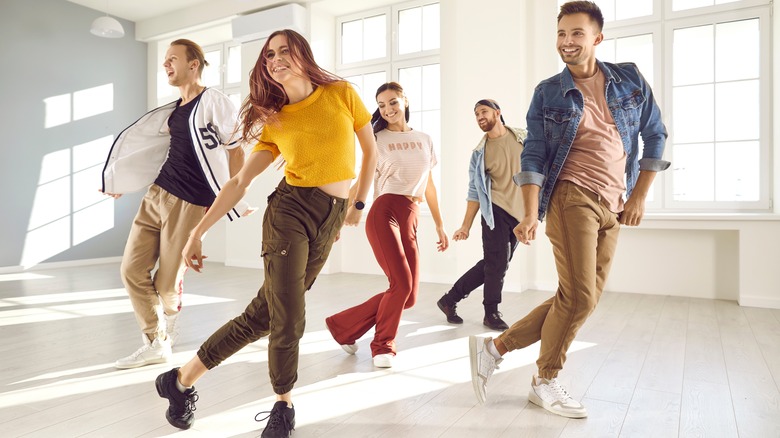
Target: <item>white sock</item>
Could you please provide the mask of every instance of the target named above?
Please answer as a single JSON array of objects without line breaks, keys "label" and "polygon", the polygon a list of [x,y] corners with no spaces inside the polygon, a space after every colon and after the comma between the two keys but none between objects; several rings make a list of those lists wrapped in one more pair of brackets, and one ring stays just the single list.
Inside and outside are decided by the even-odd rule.
[{"label": "white sock", "polygon": [[180,382],[178,378],[176,380],[176,388],[182,393],[183,393],[188,389],[193,388],[191,387],[186,387],[181,383]]},{"label": "white sock", "polygon": [[490,354],[496,359],[501,359],[501,356],[502,357],[498,351],[495,346],[495,340],[490,340],[492,341],[488,342],[487,349]]}]

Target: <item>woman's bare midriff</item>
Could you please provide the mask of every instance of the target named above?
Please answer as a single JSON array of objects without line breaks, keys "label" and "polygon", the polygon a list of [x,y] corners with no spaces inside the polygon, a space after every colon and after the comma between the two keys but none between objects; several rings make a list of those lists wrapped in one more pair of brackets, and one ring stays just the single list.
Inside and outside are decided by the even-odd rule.
[{"label": "woman's bare midriff", "polygon": [[341,180],[343,181],[334,182],[319,186],[318,188],[329,195],[340,198],[347,199],[349,195],[350,184],[351,180]]}]

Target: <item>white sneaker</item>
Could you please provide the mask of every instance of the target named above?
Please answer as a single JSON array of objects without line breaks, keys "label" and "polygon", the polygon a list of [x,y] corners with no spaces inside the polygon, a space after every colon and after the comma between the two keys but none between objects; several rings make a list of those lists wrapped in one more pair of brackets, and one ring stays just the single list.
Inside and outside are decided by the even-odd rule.
[{"label": "white sneaker", "polygon": [[171,348],[175,344],[178,338],[179,334],[177,324],[179,314],[174,315],[165,315],[166,325],[166,331],[167,339],[170,340]]},{"label": "white sneaker", "polygon": [[485,403],[487,396],[486,386],[489,379],[495,370],[499,368],[498,366],[504,359],[497,359],[487,350],[487,344],[493,341],[492,337],[481,338],[473,335],[469,337],[470,358],[472,382],[474,391],[477,398],[480,403]]},{"label": "white sneaker", "polygon": [[556,379],[549,380],[534,376],[532,380],[531,390],[529,392],[529,401],[549,411],[558,415],[570,418],[583,418],[587,417],[587,410],[582,404],[572,398]]},{"label": "white sneaker", "polygon": [[373,357],[373,362],[375,367],[382,368],[391,368],[394,356],[391,354],[380,354]]},{"label": "white sneaker", "polygon": [[[344,351],[348,354],[353,356],[358,350],[358,346],[355,342],[351,344],[339,344]],[[329,322],[330,318],[326,318],[325,323],[326,321],[326,326],[331,334],[334,340],[336,340],[334,333],[331,327]]]},{"label": "white sneaker", "polygon": [[144,333],[144,345],[137,350],[132,354],[116,361],[114,367],[120,369],[130,369],[152,364],[164,363],[170,361],[171,355],[171,344],[169,340],[162,340],[157,336],[154,341],[149,341],[147,336]]},{"label": "white sneaker", "polygon": [[351,355],[355,355],[358,350],[358,345],[355,343],[351,344],[340,344],[341,348],[347,353]]}]

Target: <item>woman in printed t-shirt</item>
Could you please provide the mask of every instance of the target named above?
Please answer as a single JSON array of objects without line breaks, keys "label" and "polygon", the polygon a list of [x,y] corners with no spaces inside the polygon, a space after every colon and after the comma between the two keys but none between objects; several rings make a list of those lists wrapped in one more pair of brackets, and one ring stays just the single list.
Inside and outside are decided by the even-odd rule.
[{"label": "woman in printed t-shirt", "polygon": [[194,421],[194,403],[197,399],[193,384],[208,371],[247,345],[269,335],[268,364],[271,383],[277,399],[261,437],[288,437],[295,423],[291,391],[297,379],[299,344],[305,327],[304,292],[309,289],[323,266],[342,225],[358,225],[362,210],[348,203],[351,180],[355,178],[355,133],[363,153],[361,172],[354,187],[354,198],[362,204],[369,190],[376,163],[376,146],[370,123],[370,115],[351,85],[319,67],[314,60],[309,44],[301,35],[291,30],[281,30],[269,35],[250,77],[250,94],[241,109],[244,138],[258,142],[240,172],[223,187],[209,211],[193,230],[183,253],[187,265],[197,271],[202,270],[201,236],[245,194],[253,179],[262,172],[280,155],[285,159],[285,176],[269,199],[262,226],[262,255],[264,262],[264,282],[256,296],[241,315],[226,323],[202,344],[196,356],[185,365],[158,376],[157,390],[170,404],[166,417],[173,426],[188,429]]},{"label": "woman in printed t-shirt", "polygon": [[391,367],[396,351],[395,339],[403,310],[412,307],[416,302],[419,280],[419,261],[417,235],[419,203],[425,199],[432,214],[439,240],[436,244],[439,251],[447,250],[448,240],[440,214],[436,189],[432,180],[431,169],[438,163],[430,136],[408,127],[409,113],[408,102],[399,83],[389,82],[379,87],[376,94],[378,107],[372,118],[379,157],[375,175],[374,200],[366,221],[366,233],[377,260],[389,279],[389,288],[360,304],[325,319],[332,336],[348,354],[355,354],[358,348],[355,342],[372,327],[377,326],[371,346],[374,365],[381,368]]}]

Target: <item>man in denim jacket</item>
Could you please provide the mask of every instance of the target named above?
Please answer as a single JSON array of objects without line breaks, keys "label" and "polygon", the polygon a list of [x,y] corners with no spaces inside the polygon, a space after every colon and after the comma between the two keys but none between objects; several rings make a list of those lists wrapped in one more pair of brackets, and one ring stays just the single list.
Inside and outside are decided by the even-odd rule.
[{"label": "man in denim jacket", "polygon": [[[540,83],[535,90],[527,117],[528,135],[522,155],[521,170],[514,180],[522,188],[526,214],[514,231],[519,241],[525,245],[535,239],[538,222],[547,215],[546,233],[552,244],[560,283],[555,295],[541,304],[497,338],[470,338],[474,389],[479,399],[484,401],[486,382],[506,352],[526,347],[541,340],[540,354],[537,361],[538,373],[532,380],[528,400],[558,415],[573,418],[588,416],[585,407],[569,395],[556,380],[566,358],[566,353],[576,334],[599,301],[615,251],[620,225],[638,226],[643,216],[645,199],[656,173],[669,167],[670,163],[662,159],[667,134],[651,89],[633,63],[611,64],[595,60],[595,48],[602,40],[603,17],[598,7],[590,1],[574,1],[562,5],[558,18],[557,49],[566,66],[562,72]],[[643,141],[640,160],[639,134]]]},{"label": "man in denim jacket", "polygon": [[513,175],[520,170],[520,156],[526,134],[525,130],[506,126],[498,103],[491,99],[482,99],[475,104],[474,111],[477,123],[485,134],[472,153],[469,170],[469,186],[466,212],[462,225],[452,236],[455,241],[467,239],[476,214],[481,212],[483,258],[459,278],[450,290],[436,304],[450,323],[460,324],[464,321],[456,312],[457,303],[468,296],[476,288],[483,285],[484,325],[493,330],[502,331],[508,328],[497,309],[502,297],[503,279],[518,243],[513,231],[524,215],[520,188],[512,182]]}]

